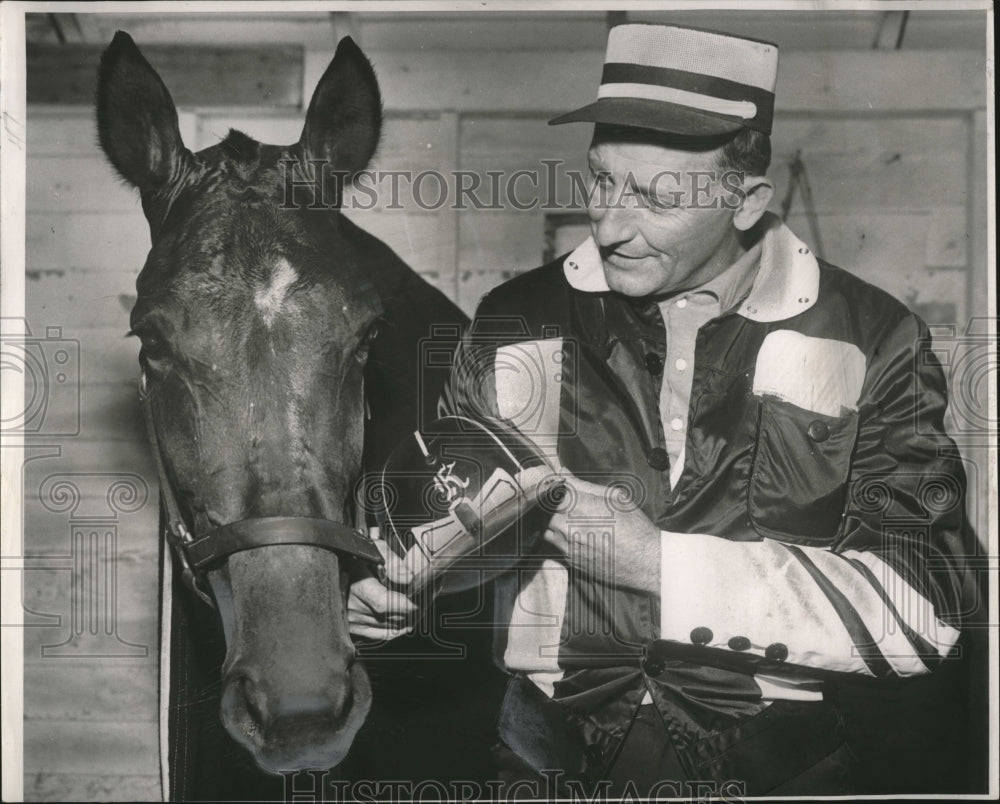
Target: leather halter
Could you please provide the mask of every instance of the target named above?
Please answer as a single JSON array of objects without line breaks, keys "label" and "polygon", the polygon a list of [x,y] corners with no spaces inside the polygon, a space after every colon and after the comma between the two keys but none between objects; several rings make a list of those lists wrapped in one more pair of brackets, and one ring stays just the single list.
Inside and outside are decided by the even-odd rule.
[{"label": "leather halter", "polygon": [[376,566],[381,578],[384,560],[379,550],[367,535],[344,524],[316,517],[269,517],[245,519],[217,527],[197,535],[192,534],[186,525],[167,475],[154,420],[146,373],[142,371],[139,385],[139,394],[147,437],[153,457],[166,519],[166,537],[181,567],[182,579],[186,586],[208,605],[216,607],[212,596],[201,584],[208,567],[238,552],[262,546],[287,545],[307,545],[354,557]]}]

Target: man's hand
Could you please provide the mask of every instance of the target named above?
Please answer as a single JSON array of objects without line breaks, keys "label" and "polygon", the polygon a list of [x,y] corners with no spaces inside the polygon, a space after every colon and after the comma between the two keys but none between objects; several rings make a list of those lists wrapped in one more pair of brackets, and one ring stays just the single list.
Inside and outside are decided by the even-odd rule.
[{"label": "man's hand", "polygon": [[614,503],[615,490],[584,481],[564,471],[566,494],[550,521],[543,538],[564,553],[570,567],[608,586],[618,586],[660,595],[661,530],[638,508]]},{"label": "man's hand", "polygon": [[[403,593],[388,588],[375,577],[369,575],[354,581],[351,586],[348,601],[348,621],[351,634],[380,642],[390,640],[412,631],[411,619],[417,608],[416,604]],[[375,543],[384,557],[387,580],[406,589],[411,575],[402,562],[388,547],[385,541],[376,539]]]}]

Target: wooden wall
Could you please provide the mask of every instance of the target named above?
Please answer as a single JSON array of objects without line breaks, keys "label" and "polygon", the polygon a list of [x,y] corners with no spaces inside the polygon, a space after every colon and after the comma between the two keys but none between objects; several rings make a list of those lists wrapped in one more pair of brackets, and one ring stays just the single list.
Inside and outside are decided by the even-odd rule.
[{"label": "wooden wall", "polygon": [[[78,86],[69,95],[35,94],[28,119],[27,320],[52,370],[68,376],[50,387],[50,403],[25,470],[25,604],[25,792],[29,799],[145,800],[159,796],[156,739],[156,483],[143,438],[135,396],[137,344],[124,336],[134,280],[148,249],[148,233],[135,196],[118,182],[97,150],[91,110]],[[985,42],[974,37],[985,30],[985,16],[912,15],[904,49],[870,49],[878,39],[880,16],[867,13],[774,17],[754,13],[713,24],[753,36],[765,31],[783,47],[774,140],[774,175],[783,198],[791,156],[800,151],[810,181],[826,257],[893,292],[936,323],[964,330],[971,315],[985,315]],[[264,141],[292,142],[301,131],[301,105],[332,55],[335,33],[351,32],[371,56],[381,80],[388,117],[376,165],[380,170],[502,172],[539,168],[545,159],[565,159],[565,169],[583,169],[587,126],[547,127],[546,119],[594,96],[603,56],[604,15],[581,13],[527,20],[509,15],[460,16],[301,15],[236,23],[214,14],[193,23],[182,15],[121,18],[82,14],[90,47],[75,50],[74,63],[93,70],[94,43],[107,41],[115,26],[131,29],[139,42],[185,42],[189,54],[228,35],[232,41],[298,47],[290,57],[302,90],[273,75],[265,93],[216,93],[193,82],[170,87],[185,103],[180,114],[185,140],[192,148],[210,145],[234,126]],[[487,288],[541,263],[546,220],[540,209],[420,209],[404,191],[400,208],[349,212],[470,313]],[[88,571],[73,547],[76,532],[103,549]],[[974,514],[985,523],[985,477],[975,476]],[[800,197],[789,221],[804,239],[811,239]],[[41,34],[38,71],[60,51]],[[968,455],[982,462],[986,451],[970,436]],[[60,350],[69,355],[64,372],[52,362]],[[183,61],[173,67],[183,83]]]}]

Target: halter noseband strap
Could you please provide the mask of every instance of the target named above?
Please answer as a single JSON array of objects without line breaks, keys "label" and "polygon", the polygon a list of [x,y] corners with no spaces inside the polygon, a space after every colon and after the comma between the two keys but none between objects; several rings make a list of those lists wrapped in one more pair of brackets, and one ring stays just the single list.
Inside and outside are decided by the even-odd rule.
[{"label": "halter noseband strap", "polygon": [[313,546],[354,557],[380,568],[385,563],[382,555],[368,536],[344,524],[314,517],[270,517],[246,519],[217,527],[195,537],[187,528],[168,478],[155,427],[146,374],[143,370],[140,380],[139,394],[147,437],[153,457],[166,519],[166,537],[180,564],[183,582],[201,599],[214,608],[213,598],[200,582],[209,566],[237,552],[264,546],[283,545],[302,545]]}]

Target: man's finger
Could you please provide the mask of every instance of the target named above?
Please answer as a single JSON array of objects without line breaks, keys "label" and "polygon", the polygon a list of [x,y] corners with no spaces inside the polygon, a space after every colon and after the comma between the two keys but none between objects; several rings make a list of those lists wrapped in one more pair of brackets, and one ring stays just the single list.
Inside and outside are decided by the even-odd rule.
[{"label": "man's finger", "polygon": [[384,616],[388,614],[411,614],[417,610],[416,604],[405,595],[399,592],[388,589],[374,577],[366,577],[355,582],[351,587],[349,598],[349,609],[353,601],[363,605],[370,611]]},{"label": "man's finger", "polygon": [[408,633],[412,632],[413,628],[410,626],[399,628],[392,628],[384,626],[371,626],[359,624],[350,624],[350,633],[354,636],[373,641],[379,642],[391,640]]},{"label": "man's finger", "polygon": [[579,495],[589,495],[597,497],[603,500],[608,490],[606,486],[587,481],[580,478],[565,470],[561,475],[567,487]]}]

